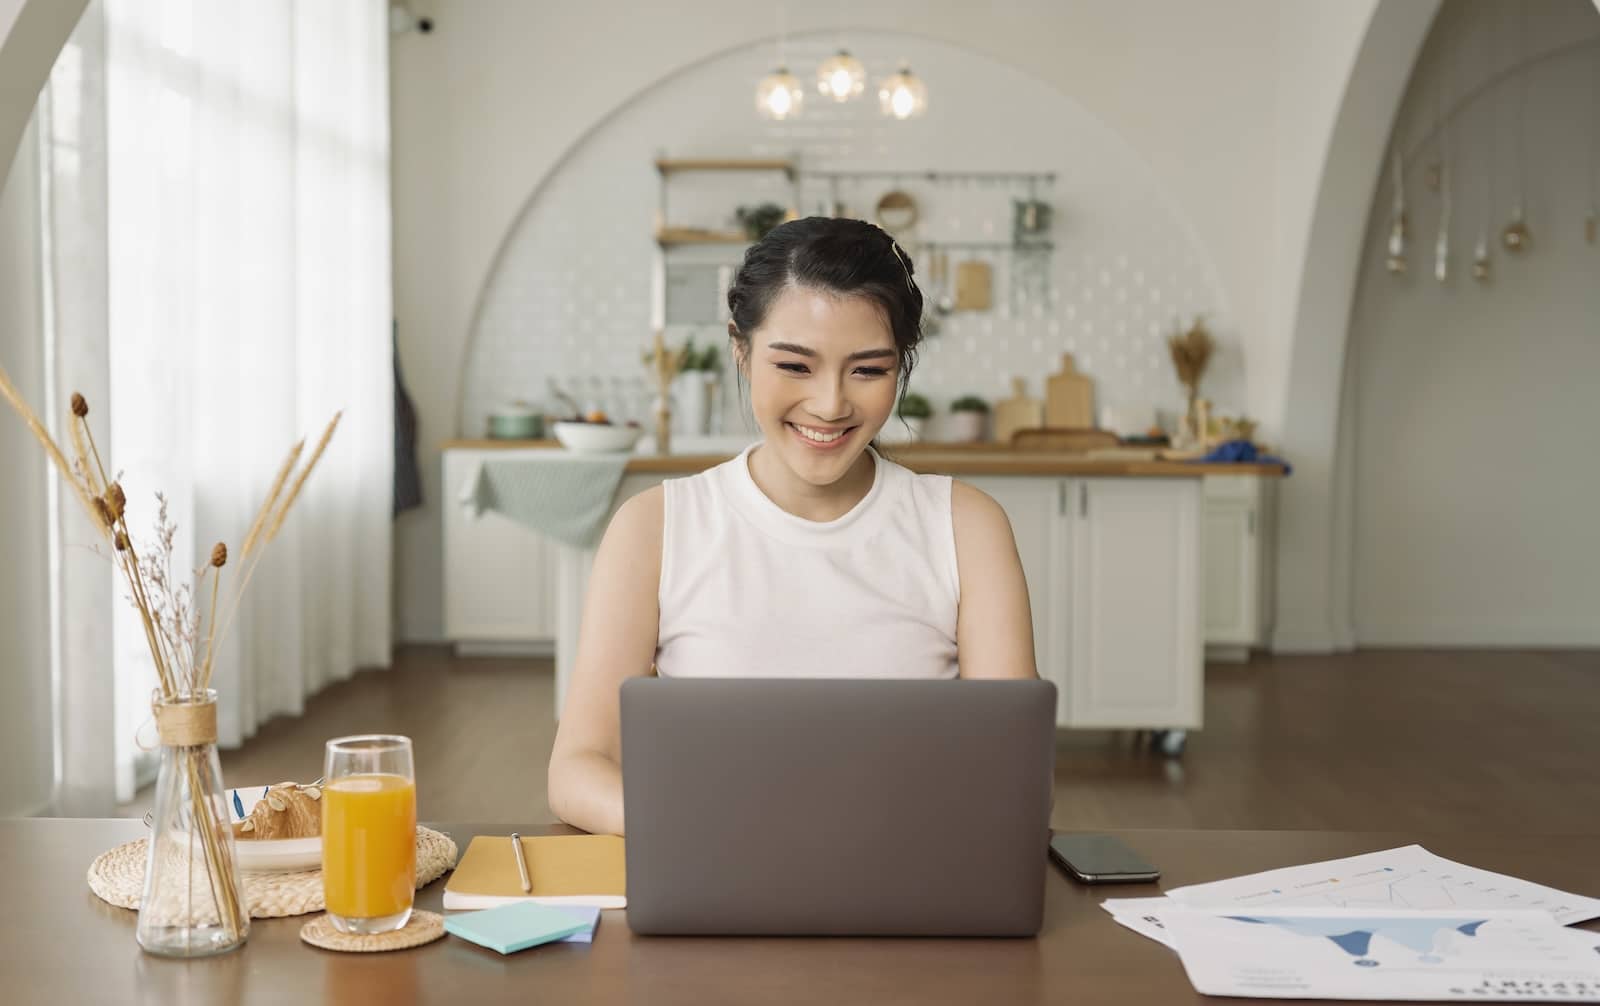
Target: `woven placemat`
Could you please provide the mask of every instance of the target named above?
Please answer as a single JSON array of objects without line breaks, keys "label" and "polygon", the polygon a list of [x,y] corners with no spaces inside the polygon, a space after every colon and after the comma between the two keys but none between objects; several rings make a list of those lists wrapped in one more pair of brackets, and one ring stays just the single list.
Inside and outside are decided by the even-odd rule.
[{"label": "woven placemat", "polygon": [[306,943],[326,950],[363,953],[402,950],[426,944],[443,937],[445,933],[442,915],[419,910],[413,912],[406,925],[400,929],[381,934],[367,935],[342,933],[335,928],[326,914],[304,923],[300,931],[300,938]]},{"label": "woven placemat", "polygon": [[[288,917],[323,911],[325,907],[320,869],[286,873],[243,873],[244,898],[252,918]],[[141,838],[112,849],[96,858],[88,869],[87,880],[92,892],[106,902],[123,908],[138,909],[142,897],[147,854],[146,839]],[[444,834],[419,826],[417,830],[416,886],[420,889],[454,867],[457,857],[456,843]]]}]

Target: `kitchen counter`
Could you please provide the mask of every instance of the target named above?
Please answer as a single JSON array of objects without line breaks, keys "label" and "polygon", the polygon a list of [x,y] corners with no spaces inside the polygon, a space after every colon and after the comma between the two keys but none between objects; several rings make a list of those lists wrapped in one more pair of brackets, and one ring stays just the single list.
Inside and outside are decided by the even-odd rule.
[{"label": "kitchen counter", "polygon": [[[884,455],[918,473],[963,476],[1048,476],[1197,478],[1207,475],[1241,475],[1280,477],[1285,473],[1282,465],[1245,463],[1209,463],[1124,457],[1095,457],[1077,453],[1046,451],[1017,451],[995,444],[930,444],[922,445],[886,445]],[[664,455],[641,453],[629,459],[626,470],[628,474],[686,475],[704,471],[735,456],[731,452],[668,454]],[[554,440],[453,440],[443,443],[444,450],[562,449]]]}]

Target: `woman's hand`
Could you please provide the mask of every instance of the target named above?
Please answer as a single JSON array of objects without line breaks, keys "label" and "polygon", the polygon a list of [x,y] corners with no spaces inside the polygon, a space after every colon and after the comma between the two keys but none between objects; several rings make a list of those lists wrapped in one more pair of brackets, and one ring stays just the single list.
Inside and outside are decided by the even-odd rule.
[{"label": "woman's hand", "polygon": [[626,678],[650,674],[659,635],[659,587],[665,490],[659,484],[628,499],[621,505],[608,526],[594,560],[584,604],[573,673],[549,763],[548,796],[551,808],[560,820],[587,832],[623,834],[624,826],[620,739],[620,686]]}]

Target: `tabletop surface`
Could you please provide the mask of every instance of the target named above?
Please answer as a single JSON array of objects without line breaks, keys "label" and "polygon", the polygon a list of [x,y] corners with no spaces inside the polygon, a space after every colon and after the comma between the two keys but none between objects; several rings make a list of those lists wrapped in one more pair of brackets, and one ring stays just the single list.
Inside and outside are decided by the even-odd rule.
[{"label": "tabletop surface", "polygon": [[[1041,863],[1047,893],[1043,929],[1035,939],[977,939],[634,937],[622,911],[605,911],[592,944],[551,944],[506,957],[450,936],[415,950],[378,954],[339,954],[301,944],[298,929],[309,917],[253,921],[246,947],[205,961],[172,961],[143,954],[134,940],[136,913],[103,903],[88,890],[85,871],[99,853],[145,833],[138,820],[0,819],[0,862],[13,893],[0,920],[0,966],[6,1003],[386,1003],[710,1003],[1165,1003],[1218,1002],[1194,992],[1174,952],[1117,924],[1098,905],[1104,898],[1154,896],[1164,889],[1416,843],[1446,858],[1581,894],[1600,896],[1600,839],[1586,836],[1459,835],[1268,831],[1126,831],[1116,833],[1164,872],[1161,884],[1084,887]],[[433,823],[463,850],[473,834],[570,833],[561,827]],[[443,878],[418,893],[417,907],[441,912]]]}]

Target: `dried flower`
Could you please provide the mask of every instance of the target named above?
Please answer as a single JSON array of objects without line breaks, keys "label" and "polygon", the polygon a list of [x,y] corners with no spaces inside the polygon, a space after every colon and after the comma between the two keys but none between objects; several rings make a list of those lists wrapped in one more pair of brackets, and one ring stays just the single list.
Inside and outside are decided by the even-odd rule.
[{"label": "dried flower", "polygon": [[115,520],[121,521],[126,511],[126,497],[119,482],[113,481],[107,487],[105,494],[105,502],[109,505],[110,513]]},{"label": "dried flower", "polygon": [[102,527],[108,530],[113,529],[116,521],[110,508],[103,497],[93,497],[93,509]]},{"label": "dried flower", "polygon": [[114,545],[117,552],[126,551],[128,547],[129,543],[127,536],[122,531],[116,531],[114,538]]},{"label": "dried flower", "polygon": [[220,568],[226,564],[228,552],[225,544],[219,541],[214,547],[212,551],[210,563],[213,567]]},{"label": "dried flower", "polygon": [[73,415],[81,419],[88,415],[89,409],[85,399],[79,392],[73,392],[71,399],[71,410]]}]

